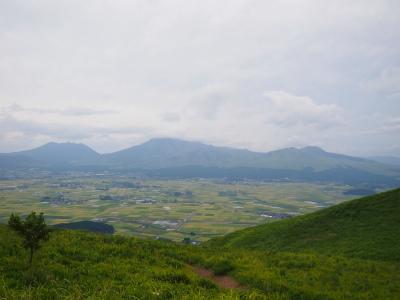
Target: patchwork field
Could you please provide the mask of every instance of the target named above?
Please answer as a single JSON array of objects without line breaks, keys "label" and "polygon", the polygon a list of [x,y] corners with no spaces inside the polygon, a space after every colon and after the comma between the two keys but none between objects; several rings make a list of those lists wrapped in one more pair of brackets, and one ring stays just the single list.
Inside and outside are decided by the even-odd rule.
[{"label": "patchwork field", "polygon": [[320,208],[330,206],[357,196],[344,194],[353,187],[340,185],[323,185],[303,183],[237,182],[228,182],[221,180],[138,180],[122,176],[67,176],[64,177],[0,181],[0,222],[5,222],[12,212],[23,214],[33,211],[44,212],[48,223],[53,224],[84,220],[102,221],[114,226],[117,233],[124,234],[163,238],[179,241],[189,237],[192,242],[207,240],[212,237],[226,234],[239,229],[314,211]]}]

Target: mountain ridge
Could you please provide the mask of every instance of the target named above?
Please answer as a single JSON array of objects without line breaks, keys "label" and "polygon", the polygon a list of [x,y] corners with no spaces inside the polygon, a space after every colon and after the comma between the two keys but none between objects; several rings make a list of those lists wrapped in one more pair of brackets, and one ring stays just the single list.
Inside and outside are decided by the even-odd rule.
[{"label": "mountain ridge", "polygon": [[[216,146],[196,141],[189,141],[172,138],[153,138],[143,143],[110,153],[100,154],[87,145],[81,143],[65,142],[60,143],[50,142],[35,148],[21,151],[6,153],[0,153],[3,156],[28,156],[35,159],[50,159],[47,155],[51,152],[63,152],[61,155],[69,154],[69,156],[74,156],[68,151],[81,151],[85,154],[125,162],[125,160],[132,160],[131,155],[138,153],[147,155],[151,152],[158,155],[163,152],[169,155],[173,152],[176,157],[175,151],[182,151],[186,154],[203,154],[202,151],[214,151],[222,156],[217,158],[223,158],[223,156],[230,156],[234,154],[251,155],[258,157],[270,157],[304,154],[313,156],[318,155],[340,158],[344,158],[357,161],[370,161],[376,162],[370,159],[357,157],[348,155],[329,152],[317,146],[307,146],[299,148],[293,147],[283,148],[266,152],[262,152],[223,146]],[[234,165],[237,166],[248,166],[246,165]],[[196,165],[192,163],[190,165]]]},{"label": "mountain ridge", "polygon": [[219,177],[229,177],[244,178],[250,174],[250,178],[255,177],[261,179],[277,179],[300,180],[304,178],[321,179],[325,181],[331,178],[335,181],[350,174],[353,179],[371,177],[370,183],[377,180],[375,174],[382,177],[378,178],[378,182],[390,181],[392,185],[397,185],[396,180],[400,181],[400,171],[381,163],[362,158],[328,152],[316,146],[309,146],[301,148],[285,148],[268,152],[256,152],[245,149],[215,146],[197,142],[168,138],[159,138],[150,140],[141,144],[108,154],[100,154],[84,144],[66,143],[48,143],[34,149],[0,155],[0,168],[48,168],[55,167],[71,169],[83,167],[94,167],[115,170],[141,170],[148,175],[155,176],[160,172],[167,176],[169,172],[183,178],[197,176],[201,178],[206,171],[211,175],[215,174]]},{"label": "mountain ridge", "polygon": [[101,155],[88,146],[84,144],[80,143],[70,143],[72,142],[60,143],[50,142],[43,145],[33,149],[17,152],[11,154],[16,154],[26,156],[41,162],[53,164],[73,163],[77,163],[95,159]]}]

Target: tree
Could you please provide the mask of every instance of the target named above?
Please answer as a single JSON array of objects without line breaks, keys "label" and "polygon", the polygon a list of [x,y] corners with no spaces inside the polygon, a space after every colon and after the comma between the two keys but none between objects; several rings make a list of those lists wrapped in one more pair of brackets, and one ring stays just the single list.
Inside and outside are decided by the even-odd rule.
[{"label": "tree", "polygon": [[50,231],[44,220],[43,212],[38,215],[37,216],[36,212],[31,212],[22,222],[19,216],[15,214],[11,214],[10,218],[8,222],[9,227],[16,231],[19,235],[23,237],[23,244],[24,248],[29,249],[30,253],[29,264],[32,265],[33,256],[34,252],[39,249],[42,241],[47,241],[49,238],[49,233]]},{"label": "tree", "polygon": [[185,237],[183,240],[183,243],[188,244],[192,241],[191,240],[189,237]]}]

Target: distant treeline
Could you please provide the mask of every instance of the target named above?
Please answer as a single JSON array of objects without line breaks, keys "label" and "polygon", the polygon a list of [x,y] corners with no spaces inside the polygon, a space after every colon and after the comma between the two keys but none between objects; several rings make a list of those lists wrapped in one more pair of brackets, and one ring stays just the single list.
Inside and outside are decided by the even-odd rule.
[{"label": "distant treeline", "polygon": [[196,166],[186,166],[184,167],[177,167],[143,171],[147,176],[165,178],[225,178],[233,180],[244,179],[282,181],[300,181],[323,182],[335,182],[353,185],[366,184],[370,184],[374,186],[385,185],[395,186],[400,186],[400,181],[392,177],[370,173],[357,169],[340,167],[321,171],[315,171],[309,167],[302,170],[269,169],[263,168],[251,168],[247,167],[229,168],[208,167]]},{"label": "distant treeline", "polygon": [[[50,168],[39,168],[33,171],[31,175],[35,176],[39,174],[40,170],[45,171],[44,176],[48,176],[49,172],[54,175],[62,175],[74,172],[92,173],[93,176],[102,176],[101,172],[106,172],[108,176],[120,174],[141,178],[183,179],[188,178],[225,178],[229,180],[243,180],[247,179],[252,180],[279,181],[317,182],[328,183],[332,182],[351,185],[355,186],[360,185],[367,185],[373,187],[383,187],[394,188],[400,186],[400,179],[392,176],[376,174],[350,167],[340,167],[318,171],[316,171],[312,168],[305,168],[301,170],[285,169],[277,169],[246,167],[235,167],[231,168],[221,167],[191,166],[172,167],[155,169],[139,169],[135,168],[117,169],[112,170],[106,167],[94,166],[61,166]],[[25,174],[30,174],[30,170],[19,171],[21,173],[4,171],[4,175],[0,177],[4,179],[23,178]],[[125,184],[123,183],[117,183],[112,187],[133,188],[138,188],[141,186],[134,183]]]},{"label": "distant treeline", "polygon": [[104,233],[113,234],[115,231],[114,227],[111,225],[99,222],[87,221],[77,221],[79,222],[63,223],[53,225],[53,227],[64,229],[77,230],[84,230],[93,232]]}]

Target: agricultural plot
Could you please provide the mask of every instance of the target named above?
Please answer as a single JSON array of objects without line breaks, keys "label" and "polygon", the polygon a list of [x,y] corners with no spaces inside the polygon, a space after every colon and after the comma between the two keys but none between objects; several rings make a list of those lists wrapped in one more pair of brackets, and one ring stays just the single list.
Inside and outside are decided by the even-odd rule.
[{"label": "agricultural plot", "polygon": [[228,182],[221,180],[205,180],[201,179],[191,180],[139,180],[121,176],[91,176],[75,177],[66,177],[0,181],[0,222],[5,222],[12,212],[25,214],[31,211],[45,212],[48,224],[54,224],[85,220],[105,222],[114,226],[117,233],[155,238],[164,238],[178,241],[188,237],[192,241],[202,241],[243,228],[314,211],[358,196],[345,194],[352,187],[337,185],[322,185],[305,183],[237,182]]}]

